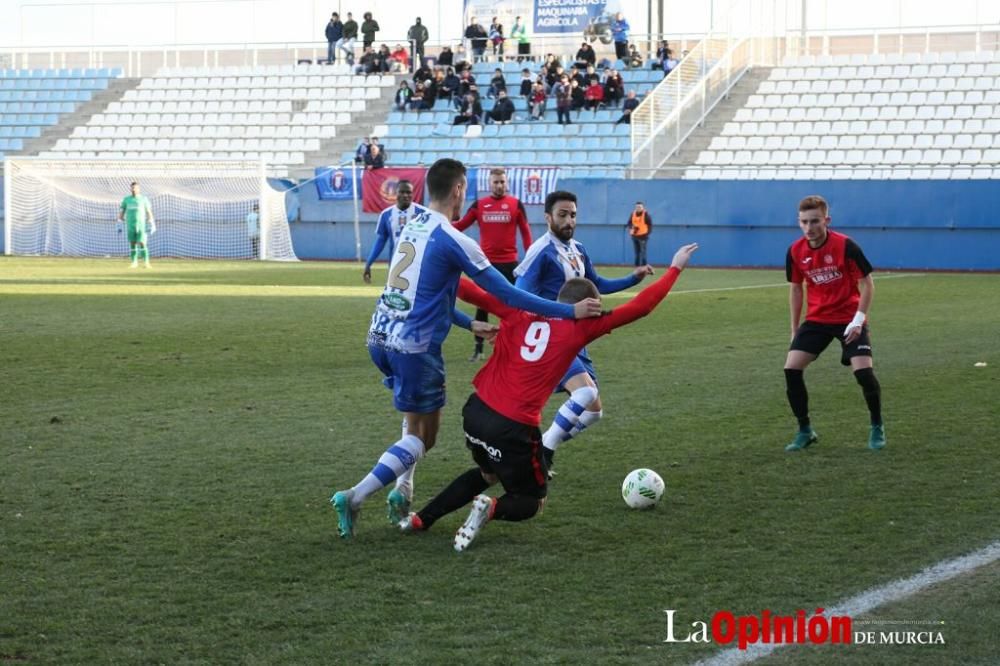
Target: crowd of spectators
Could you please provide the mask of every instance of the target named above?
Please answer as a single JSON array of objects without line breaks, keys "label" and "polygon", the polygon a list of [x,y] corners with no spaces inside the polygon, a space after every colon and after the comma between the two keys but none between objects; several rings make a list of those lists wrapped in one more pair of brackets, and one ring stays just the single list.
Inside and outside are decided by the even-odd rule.
[{"label": "crowd of spectators", "polygon": [[[503,68],[495,68],[488,83],[477,81],[467,56],[460,47],[444,50],[433,67],[421,62],[411,81],[401,81],[394,97],[393,108],[398,111],[419,111],[452,107],[456,112],[454,124],[510,123],[516,119],[513,97],[523,98],[527,112],[526,120],[541,120],[550,106],[554,104],[559,124],[572,124],[573,112],[592,111],[607,108],[622,108],[623,114],[617,122],[630,123],[630,115],[639,102],[634,91],[627,92],[621,73],[606,60],[600,62],[601,71],[595,66],[596,56],[589,44],[584,43],[567,71],[556,56],[549,54],[536,72],[528,67],[522,68],[520,84],[516,90],[509,90]],[[492,108],[484,112],[482,101],[483,97],[494,100]]]}]

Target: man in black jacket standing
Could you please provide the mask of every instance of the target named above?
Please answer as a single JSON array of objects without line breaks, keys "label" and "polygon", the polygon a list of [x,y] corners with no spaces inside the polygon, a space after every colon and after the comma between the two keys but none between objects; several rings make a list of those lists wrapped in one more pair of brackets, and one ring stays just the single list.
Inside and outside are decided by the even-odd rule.
[{"label": "man in black jacket standing", "polygon": [[473,62],[481,61],[484,54],[488,39],[487,33],[481,24],[478,23],[477,19],[473,17],[463,36],[470,41],[470,46],[473,56]]},{"label": "man in black jacket standing", "polygon": [[409,28],[407,38],[411,44],[411,58],[414,68],[418,69],[423,65],[424,51],[424,46],[429,37],[429,33],[426,27],[422,23],[420,17],[417,17],[414,25]]},{"label": "man in black jacket standing", "polygon": [[339,20],[339,16],[335,11],[332,15],[330,20],[325,29],[325,34],[328,44],[328,55],[327,60],[328,64],[334,64],[336,61],[336,51],[337,43],[343,38],[343,23]]}]

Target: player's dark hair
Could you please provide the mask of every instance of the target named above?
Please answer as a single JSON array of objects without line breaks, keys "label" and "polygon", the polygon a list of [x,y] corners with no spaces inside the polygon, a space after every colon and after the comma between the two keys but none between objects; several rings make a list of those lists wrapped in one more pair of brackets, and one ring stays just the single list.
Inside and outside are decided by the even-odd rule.
[{"label": "player's dark hair", "polygon": [[557,190],[548,194],[545,201],[544,212],[547,214],[551,214],[556,204],[562,201],[567,201],[577,204],[577,198],[574,193],[566,191]]},{"label": "player's dark hair", "polygon": [[827,201],[821,196],[817,195],[808,195],[800,201],[798,210],[801,211],[817,209],[821,210],[824,217],[828,215],[828,211],[829,209]]},{"label": "player's dark hair", "polygon": [[130,188],[135,186],[140,184],[139,183],[138,181],[134,181],[130,183]]},{"label": "player's dark hair", "polygon": [[413,186],[413,182],[407,179],[403,179],[397,182],[397,189],[400,188],[405,185],[409,186],[412,190]]},{"label": "player's dark hair", "polygon": [[426,176],[426,184],[431,200],[440,201],[446,200],[455,186],[466,174],[466,168],[463,163],[457,160],[448,158],[443,158],[436,161],[429,169]]},{"label": "player's dark hair", "polygon": [[558,294],[557,299],[559,303],[574,304],[587,298],[599,298],[600,294],[593,282],[586,278],[571,278],[564,283]]}]

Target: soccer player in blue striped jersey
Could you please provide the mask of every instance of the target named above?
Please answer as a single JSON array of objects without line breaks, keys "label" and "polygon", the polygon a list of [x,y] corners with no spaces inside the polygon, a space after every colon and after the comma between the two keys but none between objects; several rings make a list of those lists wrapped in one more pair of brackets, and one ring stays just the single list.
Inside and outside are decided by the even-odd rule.
[{"label": "soccer player in blue striped jersey", "polygon": [[413,202],[414,188],[410,180],[401,180],[398,184],[395,204],[382,211],[378,219],[376,230],[376,240],[367,259],[363,273],[363,279],[366,284],[371,284],[371,267],[381,254],[388,243],[390,258],[393,253],[400,234],[407,221],[427,211],[424,207]]},{"label": "soccer player in blue striped jersey", "polygon": [[[385,376],[384,383],[394,391],[394,407],[405,415],[408,432],[384,452],[371,471],[352,488],[335,493],[330,500],[338,514],[338,533],[343,539],[352,537],[362,501],[406,472],[435,444],[445,399],[445,373],[441,349],[455,316],[454,306],[459,278],[464,272],[478,285],[512,307],[555,318],[578,318],[601,315],[600,301],[589,298],[572,306],[541,298],[515,288],[489,262],[478,245],[451,225],[458,217],[466,194],[466,169],[460,161],[441,158],[427,171],[426,184],[431,199],[428,211],[408,221],[401,234],[392,259],[385,289],[377,302],[368,333],[368,349],[373,362]],[[406,517],[412,497],[404,497],[397,507],[390,506],[390,517]],[[469,323],[474,332],[486,337],[497,328],[481,322]]]},{"label": "soccer player in blue striped jersey", "polygon": [[[516,287],[548,299],[555,299],[566,280],[583,276],[595,284],[601,294],[610,294],[632,287],[654,272],[650,265],[639,266],[629,275],[615,279],[605,278],[597,274],[583,245],[573,238],[577,219],[577,196],[568,191],[553,191],[545,199],[545,217],[549,231],[529,247],[523,262],[515,269]],[[585,347],[565,375],[557,390],[569,393],[570,397],[558,410],[553,423],[543,435],[543,453],[550,468],[557,447],[599,421],[603,415],[595,369]]]}]

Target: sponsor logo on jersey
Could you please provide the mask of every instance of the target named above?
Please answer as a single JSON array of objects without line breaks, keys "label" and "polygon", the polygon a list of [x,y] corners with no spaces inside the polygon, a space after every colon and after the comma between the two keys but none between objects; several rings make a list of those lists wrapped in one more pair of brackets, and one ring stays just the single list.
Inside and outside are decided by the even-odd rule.
[{"label": "sponsor logo on jersey", "polygon": [[401,294],[397,293],[386,293],[388,294],[383,294],[382,299],[386,306],[397,311],[408,311],[412,306],[409,300]]},{"label": "sponsor logo on jersey", "polygon": [[485,223],[508,223],[511,219],[509,212],[485,212],[482,217],[482,221]]},{"label": "sponsor logo on jersey", "polygon": [[835,267],[825,267],[808,271],[807,276],[813,284],[820,285],[829,283],[837,280],[843,277],[843,274]]}]

